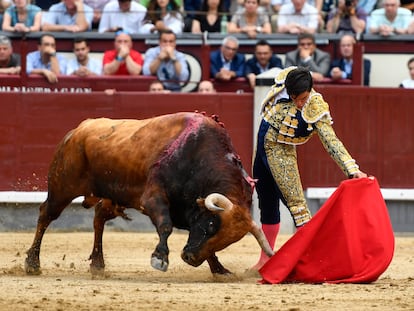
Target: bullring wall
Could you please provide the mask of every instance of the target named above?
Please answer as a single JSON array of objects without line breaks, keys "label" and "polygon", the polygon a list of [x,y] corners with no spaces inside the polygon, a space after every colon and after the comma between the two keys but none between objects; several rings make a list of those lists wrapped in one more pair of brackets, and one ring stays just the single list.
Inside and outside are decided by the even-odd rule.
[{"label": "bullring wall", "polygon": [[[6,92],[1,94],[0,135],[0,190],[33,191],[46,189],[47,168],[56,145],[68,130],[78,125],[83,119],[98,117],[125,118],[145,118],[162,114],[181,111],[204,111],[208,114],[218,114],[228,130],[237,151],[240,155],[246,169],[250,172],[253,144],[254,105],[253,93],[222,93],[214,95],[184,94],[152,94],[145,92],[117,92],[111,96],[101,92],[76,94],[72,93],[38,93]],[[382,188],[414,188],[414,168],[412,164],[414,157],[414,129],[412,119],[414,108],[412,103],[413,90],[369,88],[353,86],[318,86],[317,90],[323,93],[330,106],[337,134],[364,171],[377,177]],[[309,143],[298,147],[298,158],[304,188],[313,187],[333,187],[338,185],[345,177],[324,150],[316,136]]]}]

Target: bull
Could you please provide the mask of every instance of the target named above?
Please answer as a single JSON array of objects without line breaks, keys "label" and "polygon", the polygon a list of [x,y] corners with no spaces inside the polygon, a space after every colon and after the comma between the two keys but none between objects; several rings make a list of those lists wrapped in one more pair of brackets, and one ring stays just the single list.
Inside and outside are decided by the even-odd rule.
[{"label": "bull", "polygon": [[95,207],[94,224],[94,244],[90,259],[90,267],[92,274],[104,273],[102,238],[105,222],[118,216],[126,217],[125,208],[133,208],[148,216],[157,230],[159,242],[151,256],[151,266],[162,271],[167,271],[169,250],[167,241],[174,227],[189,230],[188,240],[180,255],[187,264],[197,267],[207,260],[212,273],[223,274],[231,273],[219,261],[215,253],[244,237],[249,232],[253,234],[262,248],[270,257],[273,253],[262,231],[251,218],[252,192],[252,181],[243,168],[227,132],[218,120],[199,113],[182,112],[141,120],[115,120],[104,118],[84,120],[79,126],[68,133],[58,145],[49,168],[47,199],[41,204],[34,240],[26,256],[25,269],[28,274],[40,274],[40,250],[43,236],[47,228],[76,197],[84,196],[83,207]]}]

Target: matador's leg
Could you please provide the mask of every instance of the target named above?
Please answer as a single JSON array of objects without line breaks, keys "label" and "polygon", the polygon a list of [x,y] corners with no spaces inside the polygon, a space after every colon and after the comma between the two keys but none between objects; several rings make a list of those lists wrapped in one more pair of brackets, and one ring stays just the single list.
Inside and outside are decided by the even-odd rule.
[{"label": "matador's leg", "polygon": [[265,148],[268,162],[273,176],[279,188],[287,203],[287,206],[293,218],[296,227],[302,226],[311,219],[311,214],[304,196],[297,163],[297,156],[295,146],[274,142],[276,135],[269,135],[269,132],[265,144]]}]

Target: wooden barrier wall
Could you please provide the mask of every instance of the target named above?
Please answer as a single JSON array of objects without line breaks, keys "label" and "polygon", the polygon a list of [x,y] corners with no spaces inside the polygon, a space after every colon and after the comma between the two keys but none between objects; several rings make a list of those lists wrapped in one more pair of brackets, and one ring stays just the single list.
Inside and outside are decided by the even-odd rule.
[{"label": "wooden barrier wall", "polygon": [[[370,88],[351,86],[343,86],[339,87],[318,85],[317,90],[323,94],[325,99],[329,104],[334,123],[333,125],[338,136],[358,163],[363,171],[377,177],[381,187],[386,188],[414,188],[414,124],[413,120],[414,110],[413,100],[414,90],[385,88]],[[318,138],[314,137],[309,143],[299,147],[299,159],[304,187],[317,187],[336,186],[345,177],[324,150]]]},{"label": "wooden barrier wall", "polygon": [[[55,93],[44,94],[1,92],[0,137],[0,191],[13,190],[29,191],[38,190],[46,190],[47,169],[56,145],[68,130],[78,125],[83,119],[96,117],[129,118],[144,118],[162,114],[183,111],[205,111],[209,114],[218,114],[228,130],[237,151],[240,155],[246,169],[250,172],[253,143],[253,94],[222,93],[214,95],[184,94],[151,94],[144,92],[118,92],[113,95],[107,95],[103,92],[94,92],[89,94]],[[324,94],[325,99],[329,102],[337,134],[360,165],[363,170],[377,177],[382,188],[414,188],[414,169],[412,163],[414,159],[414,127],[412,119],[414,108],[412,101],[414,90],[370,88],[351,86],[327,86],[316,87]],[[336,187],[345,177],[324,150],[318,138],[314,137],[309,143],[298,147],[298,158],[304,187]]]}]

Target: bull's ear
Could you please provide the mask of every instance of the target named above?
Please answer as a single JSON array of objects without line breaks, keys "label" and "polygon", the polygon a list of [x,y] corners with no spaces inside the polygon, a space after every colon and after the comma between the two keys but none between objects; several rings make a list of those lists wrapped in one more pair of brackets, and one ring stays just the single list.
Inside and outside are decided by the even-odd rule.
[{"label": "bull's ear", "polygon": [[203,208],[204,206],[205,208],[205,199],[200,197],[200,198],[197,199],[196,202],[198,206]]}]

